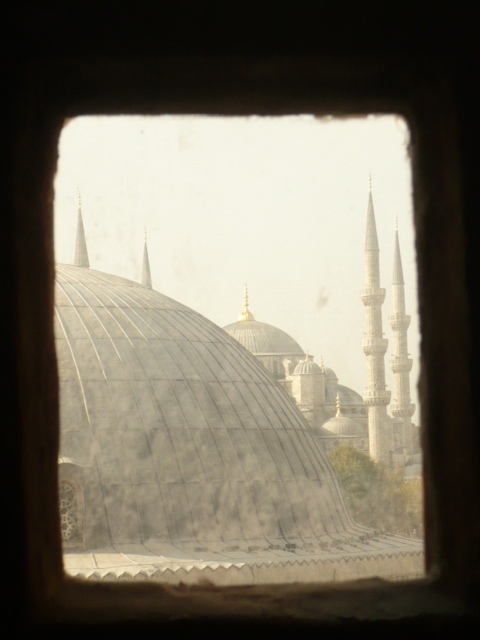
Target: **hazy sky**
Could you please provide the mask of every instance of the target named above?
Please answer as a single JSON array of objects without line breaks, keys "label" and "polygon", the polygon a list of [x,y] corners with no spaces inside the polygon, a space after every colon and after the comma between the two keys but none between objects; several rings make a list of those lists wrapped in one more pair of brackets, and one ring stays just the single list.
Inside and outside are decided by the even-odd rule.
[{"label": "hazy sky", "polygon": [[[395,217],[398,223],[406,289],[407,312],[413,317],[407,340],[414,365],[411,376],[411,397],[417,405],[418,341],[417,300],[410,167],[408,156],[408,129],[401,118],[390,116],[343,119],[321,119],[305,115],[286,117],[207,117],[197,116],[123,117],[111,116],[75,118],[64,127],[59,146],[59,162],[55,185],[55,255],[59,263],[73,263],[78,195],[80,191],[91,268],[140,282],[145,228],[147,232],[153,288],[185,304],[221,326],[234,322],[242,310],[244,282],[248,284],[251,310],[257,320],[277,326],[289,334],[319,362],[320,358],[337,373],[340,382],[363,394],[366,382],[366,364],[361,345],[365,324],[365,312],[359,294],[364,282],[364,249],[369,173],[372,177],[372,189],[380,247],[381,283],[387,290],[383,316],[385,337],[390,338],[391,290]],[[389,364],[390,348],[386,357],[388,389],[393,387]]]}]

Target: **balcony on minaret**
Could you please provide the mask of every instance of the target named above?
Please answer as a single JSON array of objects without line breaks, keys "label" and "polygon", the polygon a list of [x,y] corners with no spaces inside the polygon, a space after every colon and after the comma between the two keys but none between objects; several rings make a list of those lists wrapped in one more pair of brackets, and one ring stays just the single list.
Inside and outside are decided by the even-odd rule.
[{"label": "balcony on minaret", "polygon": [[388,346],[388,339],[370,337],[366,338],[362,341],[362,346],[364,353],[368,356],[383,355],[386,353]]},{"label": "balcony on minaret", "polygon": [[376,389],[372,390],[367,388],[364,393],[363,398],[365,405],[370,406],[378,406],[382,405],[386,406],[390,403],[391,395],[391,391],[387,390]]},{"label": "balcony on minaret", "polygon": [[390,363],[391,369],[393,373],[399,373],[410,372],[414,361],[406,356],[396,356],[390,359]]},{"label": "balcony on minaret", "polygon": [[399,418],[412,417],[415,411],[415,404],[409,403],[400,403],[394,400],[390,406],[390,409],[393,416]]},{"label": "balcony on minaret", "polygon": [[360,292],[360,296],[364,305],[367,306],[373,306],[382,305],[385,299],[386,291],[384,288],[366,288]]},{"label": "balcony on minaret", "polygon": [[411,320],[411,316],[397,313],[389,316],[389,323],[393,331],[403,330],[407,330],[410,324]]}]

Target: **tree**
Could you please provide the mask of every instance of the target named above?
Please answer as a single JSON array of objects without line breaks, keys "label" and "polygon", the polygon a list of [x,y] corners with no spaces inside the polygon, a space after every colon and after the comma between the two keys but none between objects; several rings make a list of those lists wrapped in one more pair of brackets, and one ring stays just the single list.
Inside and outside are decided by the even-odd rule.
[{"label": "tree", "polygon": [[415,537],[423,537],[423,511],[420,479],[405,481],[401,467],[390,470],[383,464],[375,462],[367,455],[350,446],[339,446],[328,455],[343,490],[347,505],[353,517],[358,523],[386,533],[392,533]]}]

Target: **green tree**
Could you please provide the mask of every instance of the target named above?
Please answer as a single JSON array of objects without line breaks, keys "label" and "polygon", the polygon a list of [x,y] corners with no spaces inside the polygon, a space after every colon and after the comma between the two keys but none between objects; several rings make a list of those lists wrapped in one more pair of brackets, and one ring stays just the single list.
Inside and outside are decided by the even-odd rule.
[{"label": "green tree", "polygon": [[367,455],[349,446],[340,446],[333,450],[328,456],[333,467],[337,474],[347,505],[354,519],[359,523],[383,532],[418,537],[423,536],[423,514],[421,488],[421,481],[413,480],[405,481],[402,468],[389,469],[384,465],[374,461]]}]

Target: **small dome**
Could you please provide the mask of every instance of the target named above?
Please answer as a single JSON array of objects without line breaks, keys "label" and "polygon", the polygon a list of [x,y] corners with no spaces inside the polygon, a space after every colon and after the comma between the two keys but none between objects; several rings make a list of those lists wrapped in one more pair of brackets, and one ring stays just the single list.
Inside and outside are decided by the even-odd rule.
[{"label": "small dome", "polygon": [[413,454],[408,460],[405,466],[417,464],[422,464],[422,454],[420,453],[415,453],[417,454]]},{"label": "small dome", "polygon": [[409,479],[422,478],[423,474],[423,469],[422,464],[418,463],[414,463],[408,464],[404,467],[404,478]]},{"label": "small dome", "polygon": [[422,454],[418,453],[412,455],[407,461],[404,467],[404,477],[407,479],[421,478],[423,474]]},{"label": "small dome", "polygon": [[334,371],[334,370],[325,366],[322,361],[321,366],[322,367],[320,367],[325,376],[325,382],[326,386],[330,386],[330,387],[337,384],[338,382],[338,377]]},{"label": "small dome", "polygon": [[321,426],[328,432],[337,436],[362,437],[364,436],[364,428],[352,419],[342,415],[341,410],[341,399],[339,394],[336,395],[336,403],[337,411],[336,416],[330,419]]},{"label": "small dome", "polygon": [[322,425],[325,430],[332,434],[339,436],[347,436],[364,437],[364,432],[363,427],[350,418],[342,416],[332,418]]},{"label": "small dome", "polygon": [[322,370],[319,365],[314,362],[313,361],[312,357],[307,355],[305,359],[299,362],[295,368],[294,375],[317,375],[322,374]]},{"label": "small dome", "polygon": [[326,439],[333,439],[336,437],[332,432],[328,431],[322,426],[317,425],[313,425],[312,428],[313,433],[318,437]]}]

